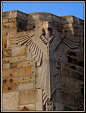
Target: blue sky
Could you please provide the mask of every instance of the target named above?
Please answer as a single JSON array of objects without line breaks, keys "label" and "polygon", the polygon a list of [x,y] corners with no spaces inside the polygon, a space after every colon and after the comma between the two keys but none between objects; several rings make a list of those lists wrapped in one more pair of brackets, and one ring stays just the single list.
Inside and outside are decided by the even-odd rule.
[{"label": "blue sky", "polygon": [[48,12],[54,14],[58,16],[63,16],[72,15],[77,17],[81,19],[84,19],[84,3],[85,5],[84,1],[80,2],[79,1],[77,2],[78,1],[74,2],[67,2],[69,1],[65,2],[64,1],[62,2],[52,2],[54,1],[46,2],[39,1],[37,2],[38,1],[34,2],[36,1],[32,2],[33,1],[29,2],[31,1],[25,2],[19,2],[21,1],[17,2],[16,1],[14,2],[10,1],[8,2],[2,1],[2,12],[10,11],[14,10],[18,10],[23,12],[26,13],[42,12]]}]

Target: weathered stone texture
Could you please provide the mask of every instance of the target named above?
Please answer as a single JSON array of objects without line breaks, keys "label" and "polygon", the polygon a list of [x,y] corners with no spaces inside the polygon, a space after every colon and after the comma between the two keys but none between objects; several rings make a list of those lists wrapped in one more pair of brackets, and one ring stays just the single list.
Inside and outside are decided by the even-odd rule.
[{"label": "weathered stone texture", "polygon": [[43,111],[43,109],[42,102],[36,102],[36,111]]},{"label": "weathered stone texture", "polygon": [[74,29],[72,28],[68,29],[63,29],[63,32],[71,35],[74,35]]},{"label": "weathered stone texture", "polygon": [[29,82],[34,80],[34,76],[29,76],[31,77],[20,77],[19,82]]},{"label": "weathered stone texture", "polygon": [[69,105],[64,105],[63,110],[64,111],[77,111],[77,108],[76,107],[68,106]]},{"label": "weathered stone texture", "polygon": [[2,48],[6,48],[7,46],[7,37],[3,36],[5,37],[2,37]]},{"label": "weathered stone texture", "polygon": [[82,74],[84,74],[84,69],[81,67],[77,67],[78,72]]},{"label": "weathered stone texture", "polygon": [[18,78],[14,78],[6,79],[7,78],[3,79],[2,86],[3,87],[2,90],[4,92],[9,91],[13,91],[17,90],[17,86]]},{"label": "weathered stone texture", "polygon": [[75,58],[68,56],[68,62],[72,64],[74,64],[78,66],[84,67],[84,62],[81,60],[79,60]]},{"label": "weathered stone texture", "polygon": [[34,71],[33,67],[28,67],[24,68],[16,69],[7,70],[3,70],[2,73],[3,77],[11,77],[20,76],[31,75],[35,72]]},{"label": "weathered stone texture", "polygon": [[2,14],[2,18],[5,18],[3,19],[8,18],[9,18],[9,15],[10,11],[6,12],[3,12]]},{"label": "weathered stone texture", "polygon": [[67,52],[68,54],[69,55],[82,60],[84,59],[84,55],[80,53],[68,50]]},{"label": "weathered stone texture", "polygon": [[26,56],[17,56],[19,57],[14,57],[4,58],[2,59],[2,63],[6,63],[13,62],[22,61],[26,60]]},{"label": "weathered stone texture", "polygon": [[73,18],[71,14],[70,16],[63,16],[62,19],[62,23],[64,23],[73,22]]},{"label": "weathered stone texture", "polygon": [[16,11],[17,13],[17,17],[21,18],[22,19],[27,21],[28,16],[29,15],[25,13],[20,11]]},{"label": "weathered stone texture", "polygon": [[2,69],[9,69],[9,63],[5,63],[7,64],[2,64]]},{"label": "weathered stone texture", "polygon": [[[71,15],[67,16],[63,16],[62,19],[63,26],[63,30],[65,33],[69,33],[70,35],[74,35],[75,37],[79,36],[78,37],[82,35],[83,37],[83,27],[84,25],[83,20],[80,19]],[[67,29],[71,29],[72,31],[70,34],[70,30]]]},{"label": "weathered stone texture", "polygon": [[[61,85],[62,83],[62,89],[69,92],[79,94],[81,94],[81,90],[80,81],[75,80],[70,78],[64,77],[61,78],[62,82]],[[72,81],[72,82],[71,83],[71,81]]]},{"label": "weathered stone texture", "polygon": [[15,28],[16,26],[16,22],[12,22],[14,23],[3,23],[2,28],[2,29]]},{"label": "weathered stone texture", "polygon": [[62,62],[61,63],[62,68],[61,66],[62,70],[64,68],[69,69],[70,71],[73,70],[71,71],[76,71],[82,74],[84,73],[83,67],[77,66],[73,64]]},{"label": "weathered stone texture", "polygon": [[29,83],[19,83],[18,86],[18,90],[30,90],[34,88],[33,84],[34,86],[33,82]]},{"label": "weathered stone texture", "polygon": [[25,105],[20,105],[19,111],[35,111],[35,104],[27,104]]},{"label": "weathered stone texture", "polygon": [[3,19],[7,18],[11,19],[9,18],[16,18],[17,16],[17,12],[19,11],[15,10],[13,11],[4,12],[3,11],[2,16]]},{"label": "weathered stone texture", "polygon": [[17,67],[17,63],[10,63],[10,68],[16,68]]},{"label": "weathered stone texture", "polygon": [[2,22],[4,23],[8,22],[8,19],[3,19]]},{"label": "weathered stone texture", "polygon": [[83,99],[81,99],[77,98],[76,100],[76,104],[77,110],[83,111],[84,105]]},{"label": "weathered stone texture", "polygon": [[27,31],[27,24],[25,23],[19,23],[18,21],[18,29],[23,29],[21,30]]},{"label": "weathered stone texture", "polygon": [[5,35],[7,35],[8,31],[8,29],[4,29],[3,31],[2,29],[2,33],[3,37]]},{"label": "weathered stone texture", "polygon": [[12,56],[14,56],[25,55],[26,53],[26,46],[21,46],[23,47],[18,47],[12,48]]},{"label": "weathered stone texture", "polygon": [[15,18],[11,18],[10,17],[9,22],[13,22],[17,21],[17,20],[16,16]]},{"label": "weathered stone texture", "polygon": [[77,53],[77,58],[83,60],[84,59],[84,55],[79,53]]},{"label": "weathered stone texture", "polygon": [[57,102],[62,104],[69,105],[75,107],[76,107],[76,102],[75,95],[72,93],[65,92],[63,91],[57,90],[57,98],[58,96],[57,100],[58,98]]},{"label": "weathered stone texture", "polygon": [[71,71],[71,78],[74,78],[79,80],[83,80],[84,78],[84,74],[82,72],[82,74],[78,72]]},{"label": "weathered stone texture", "polygon": [[[61,76],[62,74],[61,79],[61,88],[63,92],[64,95],[66,95],[66,92],[68,94],[67,97],[58,97],[61,98],[61,99],[63,100],[58,100],[58,102],[64,104],[62,108],[64,111],[75,111],[73,110],[78,111],[79,109],[79,111],[83,110],[83,96],[82,98],[83,94],[83,88],[81,84],[83,84],[84,77],[84,73],[83,66],[84,65],[83,62],[83,54],[76,52],[68,50],[67,53],[68,57],[68,61],[67,63],[65,62],[61,62],[61,70],[62,68],[61,72]],[[70,71],[70,75],[71,76],[67,77],[67,72],[67,70],[65,74],[65,72],[66,71],[62,69],[65,69]],[[70,99],[72,101],[68,103],[69,100],[67,100],[69,98],[70,98],[71,95],[73,95],[72,99]],[[82,100],[77,99],[77,95],[78,97]],[[57,94],[59,93],[60,96],[61,94],[59,92],[59,90]],[[70,103],[72,103],[73,101],[74,105]],[[65,100],[66,99],[66,100],[68,102],[65,102]],[[62,98],[66,98],[65,99],[63,99]],[[65,75],[66,75],[65,77],[64,75]]]},{"label": "weathered stone texture", "polygon": [[[20,91],[19,95],[20,93],[20,99],[19,97],[20,103],[21,104],[25,104],[37,102],[42,102],[42,89],[34,89],[36,90],[32,90]],[[28,98],[29,97],[31,98]]]},{"label": "weathered stone texture", "polygon": [[32,30],[36,29],[34,28],[37,27],[35,21],[30,21],[32,22],[28,22],[27,25],[27,31]]},{"label": "weathered stone texture", "polygon": [[23,62],[19,62],[18,64],[18,67],[22,67],[29,66],[33,66],[34,64],[34,62],[32,61],[27,61]]},{"label": "weathered stone texture", "polygon": [[67,63],[61,62],[61,66],[63,67],[60,68],[65,68],[73,70],[77,70],[75,65]]},{"label": "weathered stone texture", "polygon": [[34,16],[31,12],[29,15],[28,13],[28,18],[29,22],[31,20],[39,20],[39,14],[36,13]]},{"label": "weathered stone texture", "polygon": [[14,29],[9,29],[8,34],[8,36],[12,37],[16,36],[17,30],[16,28],[12,28]]},{"label": "weathered stone texture", "polygon": [[2,98],[2,103],[3,101],[2,106],[2,110],[5,111],[18,111],[19,105],[19,92],[15,91],[17,92],[11,92],[3,93]]},{"label": "weathered stone texture", "polygon": [[7,57],[11,56],[11,49],[3,49],[2,51],[2,55],[3,57]]},{"label": "weathered stone texture", "polygon": [[[67,23],[65,24],[69,23],[73,23],[78,24],[83,25],[83,23],[83,21],[81,22],[81,20],[81,19],[78,18],[71,15],[67,16],[62,16],[62,22],[63,24]],[[81,23],[82,23],[82,24],[79,24]]]},{"label": "weathered stone texture", "polygon": [[65,68],[63,68],[62,71],[62,75],[70,77],[70,70],[69,70]]}]

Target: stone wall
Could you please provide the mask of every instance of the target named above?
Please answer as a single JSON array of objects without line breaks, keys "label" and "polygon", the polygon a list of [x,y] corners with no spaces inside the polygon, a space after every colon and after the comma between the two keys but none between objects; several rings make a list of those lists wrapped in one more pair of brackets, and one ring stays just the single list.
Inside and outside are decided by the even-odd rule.
[{"label": "stone wall", "polygon": [[[83,35],[84,29],[84,24],[83,20],[80,19],[76,17],[70,15],[70,16],[59,17],[55,15],[48,13],[44,13],[42,12],[26,14],[22,12],[16,10],[14,11],[3,12],[2,15],[2,110],[5,111],[38,111],[49,110],[49,109],[57,111],[79,111],[84,110],[84,58],[83,53],[84,47],[83,49],[84,33]],[[78,48],[79,49],[71,49],[67,48],[63,51],[64,47],[63,49],[58,49],[57,42],[61,40],[60,39],[52,45],[54,38],[52,39],[50,44],[53,46],[51,50],[51,51],[55,49],[55,55],[51,55],[51,61],[53,58],[55,63],[49,65],[44,65],[47,64],[47,62],[43,65],[47,66],[45,67],[50,66],[50,73],[49,77],[51,78],[46,77],[46,75],[47,71],[45,70],[44,74],[45,72],[44,78],[39,79],[38,85],[42,82],[50,80],[49,89],[47,88],[51,93],[50,102],[48,96],[45,91],[45,87],[41,86],[41,88],[36,86],[39,71],[44,69],[46,68],[39,67],[42,65],[40,61],[35,61],[40,59],[35,59],[36,55],[35,57],[31,57],[31,53],[29,51],[29,45],[25,44],[26,43],[27,43],[29,39],[28,40],[27,34],[29,34],[32,38],[34,33],[37,34],[36,37],[41,35],[42,30],[44,29],[43,26],[44,21],[50,22],[52,25],[52,31],[54,28],[54,35],[59,37],[58,33],[60,34],[64,33],[64,34],[60,36],[66,35],[71,39],[75,41],[74,45],[78,44],[78,39],[80,40],[80,44]],[[40,40],[40,45],[41,49],[40,51],[44,51],[46,53],[44,48],[43,47],[47,48],[45,46],[41,47],[43,45]],[[36,49],[36,45],[34,45],[34,54],[39,54],[35,52],[40,49],[40,48]],[[52,104],[51,108],[45,107],[49,105],[48,101]],[[47,44],[43,38],[39,38],[41,39],[46,46]],[[55,60],[54,57],[58,52],[59,56],[57,55]],[[43,58],[42,62],[43,64],[44,62],[43,60],[48,60]],[[56,65],[57,65],[53,70],[52,67]],[[36,42],[36,41],[33,37],[33,41]],[[35,44],[32,41],[31,42],[31,44]],[[41,57],[41,52],[39,53],[40,57]],[[55,68],[58,68],[58,70],[55,70]],[[57,62],[61,63],[59,64],[59,66]],[[58,71],[59,74],[56,74],[57,72]],[[56,48],[53,47],[56,46]],[[47,80],[44,79],[47,78]]]},{"label": "stone wall", "polygon": [[74,111],[82,110],[83,112],[84,106],[84,72],[83,68],[84,64],[83,59],[83,55],[80,53],[68,50],[67,52],[68,62],[61,62],[61,88],[59,91],[57,88],[57,102],[58,102],[60,107],[57,108],[60,110],[61,110]]},{"label": "stone wall", "polygon": [[[12,48],[9,41],[9,38],[13,36],[15,37],[15,34],[20,30],[26,30],[26,25],[24,29],[23,24],[26,18],[26,14],[20,13],[16,11],[11,11],[13,12],[3,12],[2,27],[2,94],[2,99],[3,103],[2,106],[2,110],[6,111],[10,111],[27,110],[25,111],[29,110],[31,111],[36,110],[41,110],[41,107],[40,109],[37,107],[42,105],[39,103],[43,100],[41,100],[42,96],[42,91],[41,89],[37,90],[35,90],[35,85],[34,87],[35,80],[35,76],[34,78],[35,72],[35,61],[31,60],[27,60],[27,47],[25,46],[18,46],[12,45]],[[22,26],[23,27],[18,26],[21,24]],[[21,18],[21,22],[20,21]],[[22,22],[22,24],[20,23]],[[34,99],[35,97],[35,101]]]},{"label": "stone wall", "polygon": [[84,21],[78,18],[71,15],[67,16],[64,16],[62,17],[63,29],[64,32],[70,34],[71,35],[75,35],[73,36],[78,37],[82,35],[83,37],[84,27]]}]

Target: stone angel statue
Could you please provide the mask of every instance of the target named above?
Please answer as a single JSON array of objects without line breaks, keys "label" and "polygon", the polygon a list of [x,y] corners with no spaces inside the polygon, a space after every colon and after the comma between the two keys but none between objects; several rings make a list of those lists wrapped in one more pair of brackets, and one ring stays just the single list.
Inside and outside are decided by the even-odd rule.
[{"label": "stone angel statue", "polygon": [[[35,86],[36,88],[40,88],[44,89],[49,98],[51,97],[53,91],[50,91],[53,89],[54,91],[54,82],[53,77],[55,74],[59,74],[58,72],[59,64],[58,64],[61,59],[62,61],[61,53],[67,49],[65,48],[72,49],[78,49],[78,48],[80,45],[80,40],[79,38],[75,38],[72,36],[66,34],[55,29],[51,23],[52,22],[44,21],[42,25],[42,26],[39,27],[39,29],[35,29],[27,32],[27,35],[26,35],[19,37],[10,39],[13,41],[11,42],[22,46],[23,45],[27,45],[28,50],[30,54],[30,57],[28,58],[34,59],[36,62],[36,73],[35,78],[36,76]],[[54,69],[53,70],[53,66],[55,66]],[[55,61],[54,62],[54,63],[51,62]],[[58,65],[56,66],[54,65]]]}]

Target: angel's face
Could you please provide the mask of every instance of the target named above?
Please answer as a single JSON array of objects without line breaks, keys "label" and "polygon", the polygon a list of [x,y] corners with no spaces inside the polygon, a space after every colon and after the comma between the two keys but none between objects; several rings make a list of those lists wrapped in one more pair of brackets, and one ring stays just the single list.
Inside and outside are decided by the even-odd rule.
[{"label": "angel's face", "polygon": [[44,29],[48,28],[52,28],[51,23],[51,22],[46,21],[43,23],[43,27]]}]

